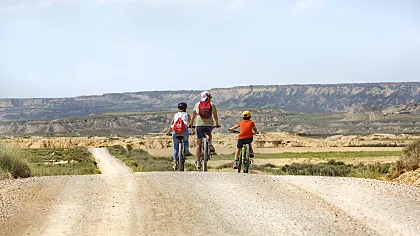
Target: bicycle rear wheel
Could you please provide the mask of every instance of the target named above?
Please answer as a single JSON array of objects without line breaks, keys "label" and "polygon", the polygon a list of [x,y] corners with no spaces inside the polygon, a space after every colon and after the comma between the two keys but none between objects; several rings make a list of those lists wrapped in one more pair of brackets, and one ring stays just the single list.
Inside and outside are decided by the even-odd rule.
[{"label": "bicycle rear wheel", "polygon": [[178,160],[178,167],[179,171],[184,171],[185,156],[185,152],[184,143],[182,142],[179,143]]},{"label": "bicycle rear wheel", "polygon": [[206,138],[203,139],[202,148],[202,169],[203,171],[207,171],[207,166],[209,150],[208,147],[208,142]]},{"label": "bicycle rear wheel", "polygon": [[243,173],[248,173],[249,169],[249,165],[250,165],[249,161],[249,157],[250,145],[248,144],[246,144],[245,148],[245,152],[243,156]]}]

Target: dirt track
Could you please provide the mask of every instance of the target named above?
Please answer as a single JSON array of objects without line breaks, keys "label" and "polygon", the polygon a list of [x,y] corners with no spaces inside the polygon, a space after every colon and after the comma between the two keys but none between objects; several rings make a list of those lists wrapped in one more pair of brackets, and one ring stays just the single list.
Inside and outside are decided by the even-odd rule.
[{"label": "dirt track", "polygon": [[420,189],[381,181],[348,178],[248,175],[234,173],[170,172],[156,172],[154,173],[130,173],[101,175],[44,177],[0,182],[0,235],[208,235],[394,235],[417,235],[420,230]]}]

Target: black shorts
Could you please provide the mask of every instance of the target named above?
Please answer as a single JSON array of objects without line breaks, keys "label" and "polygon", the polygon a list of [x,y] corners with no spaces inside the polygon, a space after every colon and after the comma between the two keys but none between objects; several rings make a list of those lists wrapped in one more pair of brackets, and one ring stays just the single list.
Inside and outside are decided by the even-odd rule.
[{"label": "black shorts", "polygon": [[244,139],[238,139],[237,148],[242,148],[244,144],[251,144],[253,140],[253,138],[248,138]]}]

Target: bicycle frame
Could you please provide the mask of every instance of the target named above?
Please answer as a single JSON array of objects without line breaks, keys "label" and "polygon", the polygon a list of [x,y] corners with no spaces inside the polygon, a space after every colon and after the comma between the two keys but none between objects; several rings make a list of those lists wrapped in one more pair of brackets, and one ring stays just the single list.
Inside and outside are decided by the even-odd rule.
[{"label": "bicycle frame", "polygon": [[202,140],[201,150],[200,161],[202,165],[202,171],[207,171],[207,163],[211,156],[209,149],[208,140],[208,135],[206,132]]},{"label": "bicycle frame", "polygon": [[238,165],[238,174],[239,172],[240,174],[242,169],[242,173],[248,173],[250,164],[251,164],[250,161],[249,154],[250,146],[249,144],[245,144],[241,149],[240,154],[240,159]]},{"label": "bicycle frame", "polygon": [[[200,153],[201,151],[200,157],[200,161],[202,165],[202,169],[203,171],[207,171],[207,163],[210,158],[211,158],[211,154],[209,150],[208,137],[211,133],[211,131],[207,130],[208,131],[204,131],[204,136],[202,139],[201,148]],[[221,126],[212,126],[215,128],[219,128]],[[192,126],[191,128],[196,128],[196,126]]]},{"label": "bicycle frame", "polygon": [[[251,148],[250,144],[244,144],[242,148],[240,149],[238,165],[238,173],[247,173],[249,172],[249,167],[251,163],[250,156],[249,158],[250,146]],[[230,131],[230,132],[235,133],[240,133],[239,131],[231,130]]]},{"label": "bicycle frame", "polygon": [[176,136],[176,138],[180,140],[179,144],[178,155],[178,170],[180,171],[184,171],[185,157],[185,148],[183,138],[183,136]]}]

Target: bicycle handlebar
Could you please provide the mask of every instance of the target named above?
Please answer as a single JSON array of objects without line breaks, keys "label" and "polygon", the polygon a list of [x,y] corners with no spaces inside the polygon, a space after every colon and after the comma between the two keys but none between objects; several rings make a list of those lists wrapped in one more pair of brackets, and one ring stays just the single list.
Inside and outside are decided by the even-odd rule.
[{"label": "bicycle handlebar", "polygon": [[[234,133],[238,133],[239,135],[240,131],[234,130],[229,130],[229,132]],[[258,133],[253,133],[253,135],[260,134],[260,132],[256,132]]]}]

